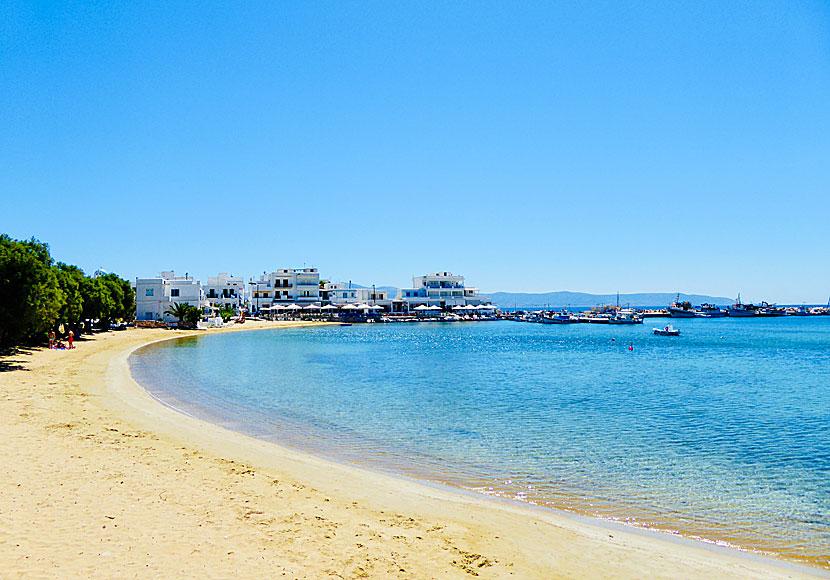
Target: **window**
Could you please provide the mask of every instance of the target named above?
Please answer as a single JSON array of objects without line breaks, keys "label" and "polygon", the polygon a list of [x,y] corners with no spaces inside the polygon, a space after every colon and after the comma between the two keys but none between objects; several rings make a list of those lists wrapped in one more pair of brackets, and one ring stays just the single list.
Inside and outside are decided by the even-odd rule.
[{"label": "window", "polygon": [[180,293],[180,290],[176,288],[172,289],[171,290],[171,297],[179,297]]},{"label": "window", "polygon": [[154,318],[154,313],[152,312],[145,312],[145,320],[153,320]]},{"label": "window", "polygon": [[154,289],[151,288],[147,288],[145,291],[145,296],[153,296],[154,294]]}]

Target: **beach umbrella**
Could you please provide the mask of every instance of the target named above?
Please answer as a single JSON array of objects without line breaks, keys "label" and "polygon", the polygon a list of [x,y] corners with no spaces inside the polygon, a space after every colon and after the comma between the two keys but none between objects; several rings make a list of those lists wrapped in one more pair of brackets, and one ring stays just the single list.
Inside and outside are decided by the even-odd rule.
[{"label": "beach umbrella", "polygon": [[312,304],[309,305],[304,307],[303,309],[306,310],[320,310],[321,308],[320,306],[312,303]]},{"label": "beach umbrella", "polygon": [[368,304],[363,303],[356,306],[357,309],[366,310],[370,308]]},{"label": "beach umbrella", "polygon": [[414,310],[419,311],[423,311],[431,309],[427,306],[425,305],[421,305],[416,307],[415,306]]},{"label": "beach umbrella", "polygon": [[284,307],[285,309],[292,310],[299,310],[303,308],[297,304],[291,304],[289,305]]},{"label": "beach umbrella", "polygon": [[437,305],[433,305],[428,308],[428,309],[434,311],[439,311],[443,309],[439,306]]},{"label": "beach umbrella", "polygon": [[338,308],[337,306],[332,304],[328,304],[328,305],[322,307],[321,309],[324,310],[337,310]]},{"label": "beach umbrella", "polygon": [[284,310],[286,307],[280,304],[272,304],[270,308],[273,310]]},{"label": "beach umbrella", "polygon": [[457,305],[453,307],[453,310],[465,310],[466,308],[466,306],[461,305]]},{"label": "beach umbrella", "polygon": [[357,309],[358,307],[357,305],[353,304],[347,304],[349,303],[345,304],[340,308],[349,310]]},{"label": "beach umbrella", "polygon": [[383,307],[379,305],[371,305],[373,306],[369,306],[369,310],[370,309],[374,310],[383,309]]}]

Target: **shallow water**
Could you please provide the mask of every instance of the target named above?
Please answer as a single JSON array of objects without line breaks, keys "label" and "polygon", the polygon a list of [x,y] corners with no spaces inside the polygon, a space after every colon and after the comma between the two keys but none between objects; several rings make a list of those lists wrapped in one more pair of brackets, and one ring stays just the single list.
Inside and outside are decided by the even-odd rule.
[{"label": "shallow water", "polygon": [[763,319],[672,320],[681,337],[655,337],[650,330],[665,320],[628,327],[597,325],[543,325],[511,322],[441,323],[339,326],[221,334],[159,343],[139,350],[130,360],[134,377],[157,397],[172,406],[239,431],[332,458],[517,499],[771,553],[820,566],[830,566],[830,316]]}]

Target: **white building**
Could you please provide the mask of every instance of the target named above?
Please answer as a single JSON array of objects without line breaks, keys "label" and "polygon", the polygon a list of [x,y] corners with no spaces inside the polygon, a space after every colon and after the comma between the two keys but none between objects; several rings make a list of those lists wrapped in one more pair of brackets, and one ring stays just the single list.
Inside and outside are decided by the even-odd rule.
[{"label": "white building", "polygon": [[257,311],[264,305],[274,303],[291,303],[308,304],[320,301],[320,284],[319,273],[316,268],[306,268],[304,269],[282,269],[260,276],[260,280],[248,282],[251,290],[249,301],[253,311]]},{"label": "white building", "polygon": [[321,290],[321,299],[336,305],[351,303],[363,303],[371,305],[379,305],[390,311],[392,302],[389,297],[388,291],[383,289],[363,288],[352,287],[351,284],[326,282]]},{"label": "white building", "polygon": [[397,312],[408,312],[419,305],[438,306],[444,309],[450,309],[455,306],[475,306],[490,302],[485,297],[479,296],[477,288],[466,287],[464,277],[447,272],[440,272],[413,278],[413,287],[399,289],[393,304],[393,310]]},{"label": "white building", "polygon": [[181,277],[176,277],[173,271],[168,271],[155,278],[137,278],[135,287],[136,295],[136,320],[173,322],[177,320],[174,316],[164,313],[175,303],[186,303],[201,309],[206,305],[202,288],[200,283],[189,276]]},{"label": "white building", "polygon": [[238,277],[230,276],[226,273],[219,273],[217,277],[209,277],[206,284],[203,287],[205,298],[212,306],[221,307],[228,306],[235,309],[243,308],[246,304],[246,285],[244,277]]}]

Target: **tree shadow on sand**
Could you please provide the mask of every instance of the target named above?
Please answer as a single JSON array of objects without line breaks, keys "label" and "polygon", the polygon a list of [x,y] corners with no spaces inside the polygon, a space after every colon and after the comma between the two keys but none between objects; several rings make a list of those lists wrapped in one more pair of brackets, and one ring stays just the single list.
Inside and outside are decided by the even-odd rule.
[{"label": "tree shadow on sand", "polygon": [[22,361],[11,357],[14,357],[23,354],[28,354],[34,351],[34,348],[20,347],[13,348],[0,349],[0,372],[6,372],[22,370],[29,370],[21,364]]}]

